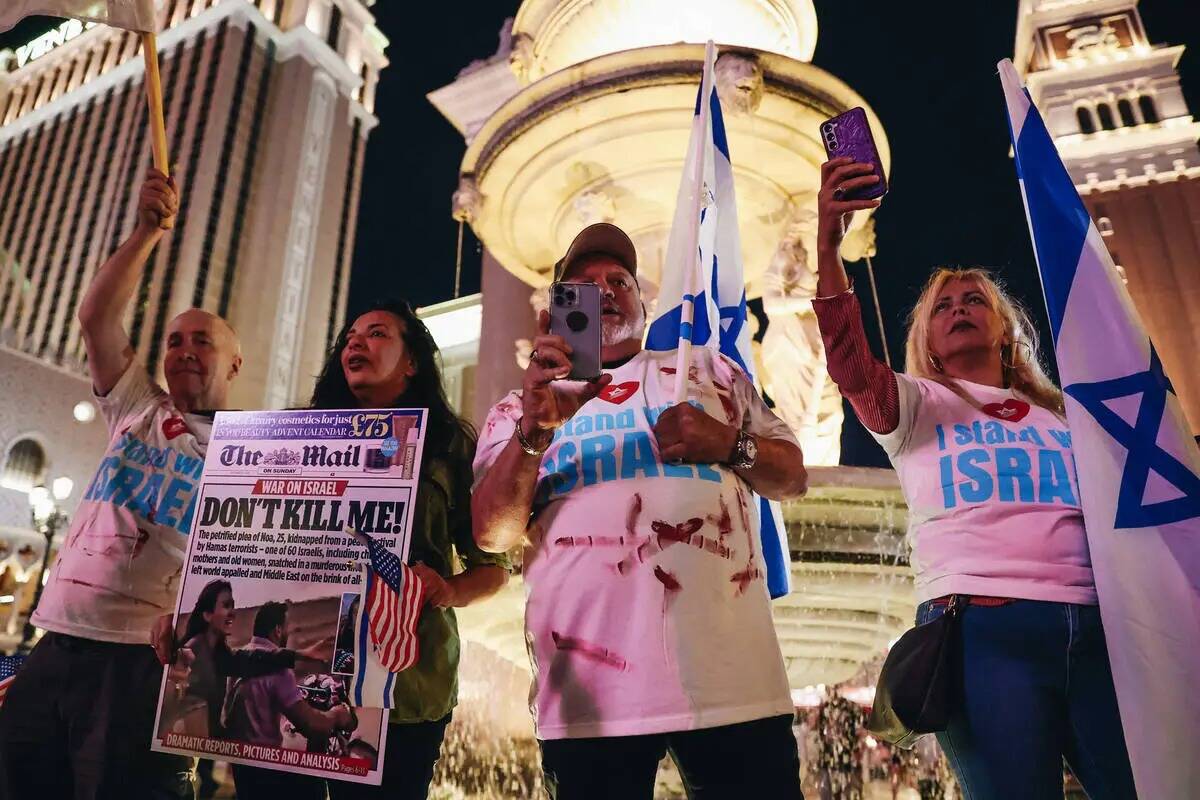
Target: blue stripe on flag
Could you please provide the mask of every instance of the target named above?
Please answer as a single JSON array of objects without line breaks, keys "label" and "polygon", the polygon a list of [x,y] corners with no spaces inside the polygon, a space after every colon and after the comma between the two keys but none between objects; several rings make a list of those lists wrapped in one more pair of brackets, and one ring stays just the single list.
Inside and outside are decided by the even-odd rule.
[{"label": "blue stripe on flag", "polygon": [[1026,118],[1014,150],[1017,169],[1022,179],[1029,216],[1038,223],[1034,240],[1053,337],[1057,343],[1070,291],[1090,224],[1090,218],[1039,114],[1031,112]]},{"label": "blue stripe on flag", "polygon": [[385,683],[383,693],[383,697],[386,701],[390,701],[393,695],[393,689],[395,678],[397,674],[389,671]]},{"label": "blue stripe on flag", "polygon": [[[679,304],[655,320],[649,327],[645,348],[652,351],[668,351],[677,349],[681,338],[682,304]],[[702,292],[696,297],[690,342],[699,345],[706,344],[712,335],[707,314],[704,310],[707,305],[706,293]]]},{"label": "blue stripe on flag", "polygon": [[369,625],[368,612],[368,600],[373,581],[375,577],[370,569],[366,569],[366,579],[365,588],[360,598],[359,607],[357,659],[355,666],[354,695],[354,705],[360,707],[367,706],[363,699],[363,686],[366,676],[368,648],[368,629]]},{"label": "blue stripe on flag", "polygon": [[760,536],[762,544],[764,562],[766,566],[767,584],[770,596],[776,598],[786,595],[790,589],[790,555],[785,545],[787,536],[781,536],[776,521],[772,502],[765,498],[759,497]]},{"label": "blue stripe on flag", "polygon": [[731,160],[723,119],[722,111],[714,80],[710,101],[710,110],[712,122],[713,140],[715,148],[724,155],[727,160]]}]

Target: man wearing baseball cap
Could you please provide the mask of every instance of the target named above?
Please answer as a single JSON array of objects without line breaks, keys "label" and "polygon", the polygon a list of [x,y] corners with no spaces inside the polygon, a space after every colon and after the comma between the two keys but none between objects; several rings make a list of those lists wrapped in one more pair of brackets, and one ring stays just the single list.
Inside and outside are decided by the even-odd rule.
[{"label": "man wearing baseball cap", "polygon": [[771,615],[751,491],[778,500],[802,494],[807,481],[800,449],[788,427],[769,410],[739,366],[707,348],[694,348],[688,376],[688,402],[672,406],[677,353],[642,350],[646,316],[638,284],[636,247],[619,227],[603,222],[580,231],[553,271],[557,281],[598,283],[602,291],[602,376],[593,382],[566,381],[572,350],[561,337],[549,334],[549,314],[541,312],[535,347],[521,388],[491,408],[475,457],[476,486],[472,502],[475,538],[484,551],[503,552],[524,541],[523,573],[527,591],[526,639],[536,675],[532,703],[548,791],[556,798],[651,797],[660,758],[671,751],[692,797],[801,797],[796,743],[791,731],[793,706]]}]

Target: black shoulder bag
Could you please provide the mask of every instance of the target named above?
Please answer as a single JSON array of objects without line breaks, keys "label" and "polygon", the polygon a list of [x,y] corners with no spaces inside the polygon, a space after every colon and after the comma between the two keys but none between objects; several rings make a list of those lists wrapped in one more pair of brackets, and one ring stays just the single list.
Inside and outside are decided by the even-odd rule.
[{"label": "black shoulder bag", "polygon": [[961,614],[968,600],[967,596],[953,595],[944,614],[934,620],[910,629],[896,643],[887,655],[879,677],[872,710],[866,726],[875,737],[905,749],[912,748],[921,735],[944,730],[961,694],[962,663],[961,646]]}]

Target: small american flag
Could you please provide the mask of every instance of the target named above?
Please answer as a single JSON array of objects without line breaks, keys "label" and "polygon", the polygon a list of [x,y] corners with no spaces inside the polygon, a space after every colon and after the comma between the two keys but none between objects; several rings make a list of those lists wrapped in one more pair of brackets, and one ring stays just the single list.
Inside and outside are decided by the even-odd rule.
[{"label": "small american flag", "polygon": [[366,543],[370,557],[365,589],[366,601],[365,605],[371,645],[380,663],[391,672],[399,672],[415,664],[419,656],[419,646],[416,627],[424,597],[424,587],[416,574],[393,553],[372,537],[359,533]]},{"label": "small american flag", "polygon": [[0,705],[2,705],[6,698],[7,692],[14,680],[18,671],[26,659],[25,655],[12,655],[0,657]]}]

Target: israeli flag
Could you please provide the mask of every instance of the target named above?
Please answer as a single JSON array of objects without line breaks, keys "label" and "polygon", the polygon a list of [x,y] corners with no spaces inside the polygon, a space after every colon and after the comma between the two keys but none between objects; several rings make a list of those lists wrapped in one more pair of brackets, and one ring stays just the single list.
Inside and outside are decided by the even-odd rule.
[{"label": "israeli flag", "polygon": [[[694,114],[691,136],[662,274],[658,314],[649,327],[646,344],[647,350],[690,352],[691,345],[713,348],[739,364],[753,382],[754,375],[732,166],[719,98],[713,78],[716,53],[712,41],[707,45],[705,66]],[[790,554],[779,504],[759,497],[759,525],[769,593],[774,599],[790,592]],[[686,380],[686,364],[676,372]]]},{"label": "israeli flag", "polygon": [[99,23],[134,31],[153,33],[157,31],[155,0],[5,0],[0,5],[0,32],[6,31],[28,16],[39,15],[78,19],[87,22]]},{"label": "israeli flag", "polygon": [[1173,390],[1111,258],[1054,147],[1053,141],[1009,59],[999,63],[1018,171],[1050,321],[1072,439],[1093,568],[1120,710],[1137,790],[1141,798],[1200,798],[1200,760],[1196,756],[1200,733],[1200,511],[1200,456]]}]

